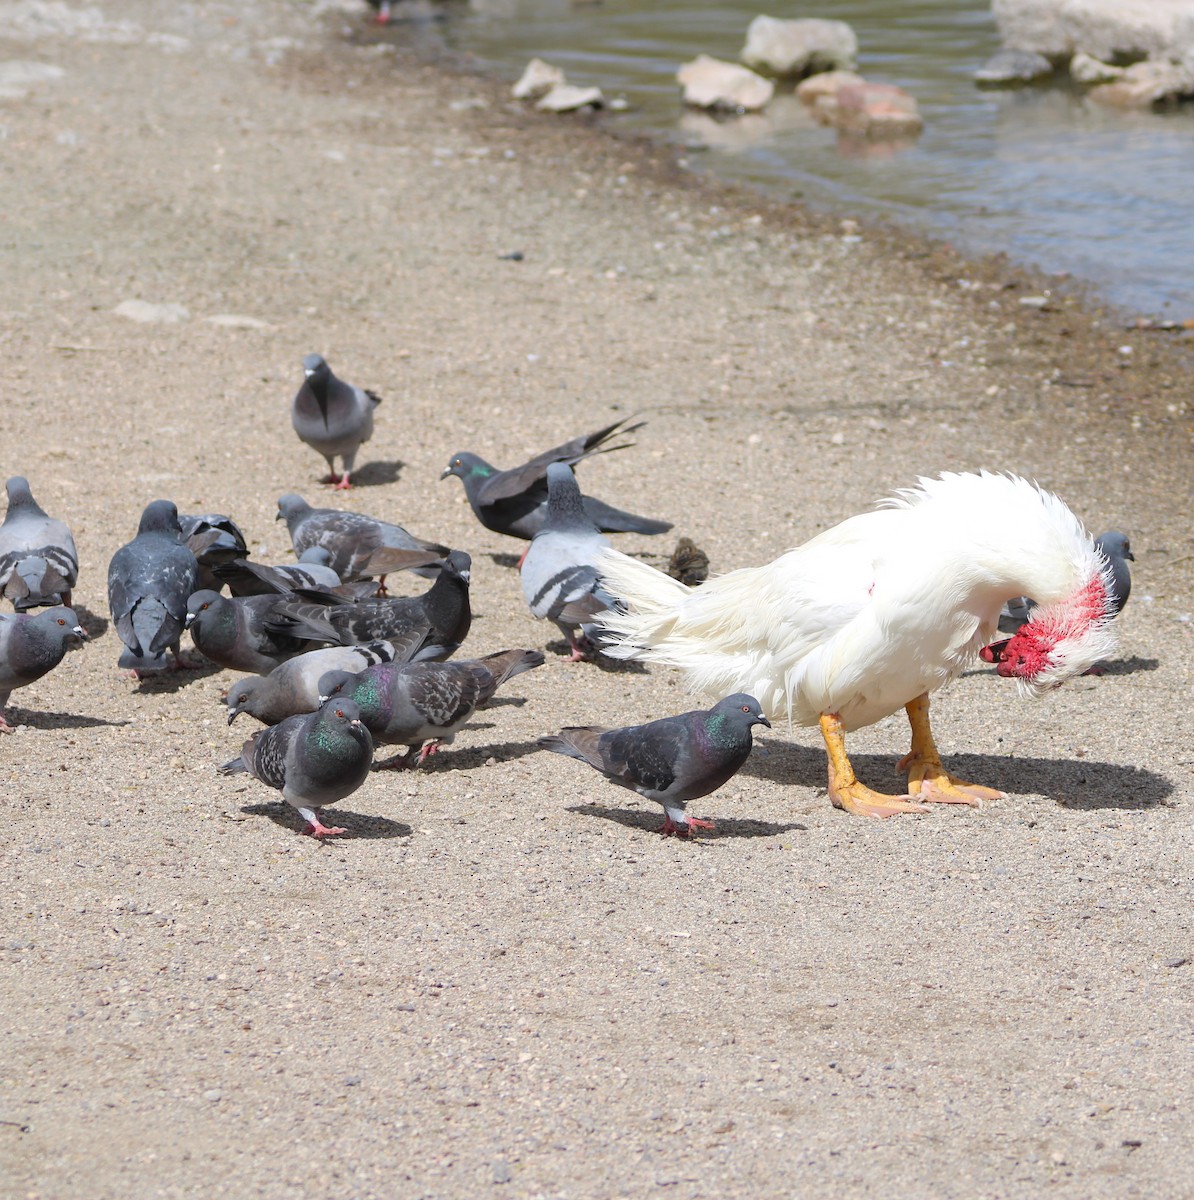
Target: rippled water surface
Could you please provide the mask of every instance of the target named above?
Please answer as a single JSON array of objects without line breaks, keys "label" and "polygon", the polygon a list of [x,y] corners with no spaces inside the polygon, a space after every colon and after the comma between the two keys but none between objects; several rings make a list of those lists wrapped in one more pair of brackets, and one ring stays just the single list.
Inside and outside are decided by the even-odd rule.
[{"label": "rippled water surface", "polygon": [[[633,107],[616,121],[708,149],[693,164],[803,199],[893,214],[979,250],[1005,250],[1018,260],[1093,281],[1107,298],[1133,311],[1194,318],[1194,107],[1167,113],[1108,111],[1061,87],[995,92],[976,89],[971,75],[1000,46],[988,5],[966,0],[850,0],[813,7],[661,0],[606,0],[598,4],[557,0],[473,0],[452,7],[449,20],[437,24],[434,35],[513,79],[534,54],[564,68],[571,83],[600,85],[608,97],[623,95]],[[764,115],[719,121],[682,108],[674,78],[677,66],[702,52],[733,61],[743,46],[747,24],[761,10],[776,16],[824,16],[848,20],[859,37],[861,72],[870,79],[900,84],[917,97],[927,128],[914,146],[886,156],[857,157],[838,151],[835,133],[813,123],[795,100],[778,96]]]}]

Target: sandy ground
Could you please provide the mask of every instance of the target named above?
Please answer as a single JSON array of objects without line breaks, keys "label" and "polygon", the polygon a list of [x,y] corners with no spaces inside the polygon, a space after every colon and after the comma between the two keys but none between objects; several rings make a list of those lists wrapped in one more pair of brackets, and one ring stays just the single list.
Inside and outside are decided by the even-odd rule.
[{"label": "sandy ground", "polygon": [[[317,846],[263,786],[214,774],[248,731],[225,725],[219,699],[233,675],[210,668],[138,685],[118,672],[111,628],[13,700],[18,731],[0,743],[4,783],[0,1192],[13,1197],[883,1196],[888,1197],[1173,1197],[1194,1194],[1191,1046],[1191,707],[1190,359],[1182,347],[1056,296],[1045,312],[1018,303],[1048,282],[890,234],[813,219],[686,179],[661,151],[513,109],[492,83],[404,58],[351,13],[320,13],[271,0],[192,6],[129,1],[86,10],[4,0],[0,57],[57,65],[65,74],[0,102],[4,474],[28,474],[39,500],[74,526],[84,563],[76,598],[94,632],[106,626],[105,566],[151,498],[233,514],[266,560],[288,552],[274,502],[290,489],[316,499],[322,463],[291,434],[287,408],[309,350],[386,397],[351,504],[474,554],[474,653],[555,640],[524,608],[508,544],[475,525],[456,481],[436,482],[453,451],[473,448],[501,464],[629,413],[649,416],[636,448],[584,466],[589,491],[676,522],[723,570],[770,558],[926,471],[981,466],[1030,474],[1062,494],[1094,529],[1127,528],[1137,555],[1134,592],[1111,669],[1030,705],[983,669],[935,699],[937,740],[961,773],[1008,790],[989,807],[879,823],[832,810],[816,735],[769,732],[741,775],[701,805],[720,831],[696,845],[658,838],[659,813],[574,763],[537,753],[534,738],[564,723],[637,721],[692,706],[672,672],[569,666],[554,653],[419,773],[373,777],[335,813],[352,835]],[[860,775],[893,791],[907,727],[894,718],[851,739]],[[179,324],[139,324],[112,311],[126,299],[185,305]],[[671,539],[629,539],[634,552],[670,552]]]}]

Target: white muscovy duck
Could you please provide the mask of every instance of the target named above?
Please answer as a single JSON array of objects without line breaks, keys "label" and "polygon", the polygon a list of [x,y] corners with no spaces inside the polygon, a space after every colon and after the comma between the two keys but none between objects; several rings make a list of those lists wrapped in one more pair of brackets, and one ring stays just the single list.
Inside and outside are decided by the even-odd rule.
[{"label": "white muscovy duck", "polygon": [[[821,729],[829,757],[829,793],[835,807],[877,817],[927,810],[917,801],[974,804],[1003,793],[959,780],[945,771],[933,740],[928,717],[928,696],[980,656],[1033,696],[1080,674],[1113,650],[1110,566],[1079,521],[1059,498],[1020,477],[986,473],[947,473],[902,491],[875,510],[849,518],[768,564],[733,571],[692,590],[642,562],[608,549],[598,565],[610,591],[625,601],[627,612],[607,612],[599,619],[609,639],[608,655],[672,664],[685,672],[691,687],[719,698],[741,690],[758,697],[767,716]],[[910,779],[906,795],[879,794],[858,782],[845,750],[845,733],[871,724],[904,706],[913,733],[910,753],[899,763]],[[1039,605],[1015,637],[990,646],[1006,599],[1031,594]]]}]

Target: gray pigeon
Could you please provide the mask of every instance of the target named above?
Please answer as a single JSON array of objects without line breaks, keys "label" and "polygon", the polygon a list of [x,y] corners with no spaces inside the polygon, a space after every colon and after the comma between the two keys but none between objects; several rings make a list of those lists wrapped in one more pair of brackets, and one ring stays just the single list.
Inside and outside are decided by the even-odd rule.
[{"label": "gray pigeon", "polygon": [[254,562],[244,556],[214,566],[213,572],[217,581],[227,585],[233,597],[274,594],[286,594],[298,588],[303,588],[329,591],[341,586],[341,578],[331,567],[331,556],[328,550],[319,546],[312,546],[300,555],[297,563],[272,566]]},{"label": "gray pigeon", "polygon": [[259,730],[243,745],[241,756],[217,768],[221,774],[246,773],[282,793],[283,799],[298,811],[310,827],[305,831],[316,838],[346,833],[344,828],[324,826],[317,811],[322,807],[337,802],[358,789],[368,776],[373,754],[373,742],[354,703],[346,700],[324,706],[316,712],[289,717],[276,725]]},{"label": "gray pigeon", "polygon": [[229,688],[227,695],[228,725],[242,713],[247,713],[267,725],[274,725],[292,715],[316,711],[320,706],[320,680],[330,671],[341,670],[356,673],[379,663],[394,661],[393,644],[383,641],[349,647],[335,646],[308,651],[282,663],[266,676],[247,676]]},{"label": "gray pigeon", "polygon": [[267,627],[279,633],[323,643],[350,645],[379,640],[393,641],[401,661],[408,661],[430,646],[444,647],[444,657],[465,640],[471,624],[469,589],[472,559],[462,551],[450,551],[431,587],[420,596],[351,602],[332,595],[310,594],[315,598],[282,600],[267,621]]},{"label": "gray pigeon", "polygon": [[87,639],[73,609],[57,605],[32,615],[22,614],[0,614],[0,732],[11,732],[12,728],[3,715],[11,692],[42,677],[59,664],[67,651],[80,645]]},{"label": "gray pigeon", "polygon": [[[1107,531],[1095,539],[1096,548],[1109,560],[1112,573],[1110,596],[1112,604],[1112,615],[1118,615],[1126,604],[1131,590],[1131,577],[1128,562],[1135,562],[1127,535],[1118,531]],[[1005,603],[1000,615],[999,626],[1003,631],[1015,633],[1029,618],[1037,603],[1029,597],[1016,597]]]},{"label": "gray pigeon", "polygon": [[[314,508],[296,494],[291,493],[280,497],[278,519],[286,521],[296,556],[316,546],[325,548],[331,556],[330,566],[342,579],[347,580],[369,573],[368,564],[374,553],[384,546],[393,549],[432,552],[437,558],[448,555],[448,547],[418,538],[400,526],[354,512]],[[429,575],[433,572],[425,568],[418,573]]]},{"label": "gray pigeon", "polygon": [[202,590],[191,595],[187,600],[185,626],[191,633],[196,648],[208,658],[222,667],[262,675],[269,674],[280,664],[315,647],[309,640],[275,632],[267,624],[283,597],[276,594],[235,598],[224,597],[212,590]]},{"label": "gray pigeon", "polygon": [[[373,435],[373,411],[382,401],[375,393],[351,385],[335,376],[322,356],[308,353],[303,360],[305,379],[292,402],[292,423],[299,437],[324,457],[330,473],[322,482],[332,483],[338,491],[351,487],[350,476],[359,447]],[[339,455],[343,462],[343,474],[336,474],[334,460]]]},{"label": "gray pigeon", "polygon": [[71,592],[77,580],[79,559],[70,529],[62,522],[48,516],[33,498],[28,482],[24,477],[16,476],[7,480],[8,505],[4,521],[0,528],[0,593],[12,602],[17,612],[39,607],[71,604]]},{"label": "gray pigeon", "polygon": [[419,764],[453,740],[456,731],[470,719],[476,709],[487,704],[501,684],[515,675],[542,665],[545,660],[541,651],[516,649],[499,652],[481,659],[453,662],[383,663],[356,674],[340,670],[327,673],[320,682],[321,700],[335,701],[342,696],[355,702],[376,744],[407,745],[408,752],[378,764],[378,769],[400,767]]},{"label": "gray pigeon", "polygon": [[751,728],[757,724],[771,727],[756,698],[741,692],[719,701],[711,710],[696,710],[635,726],[612,729],[573,726],[539,739],[540,747],[584,761],[614,782],[664,806],[666,820],[660,831],[664,836],[690,837],[692,828],[715,828],[712,822],[687,816],[686,803],[709,794],[721,787],[744,765],[753,747]]},{"label": "gray pigeon", "polygon": [[156,500],[145,508],[136,538],[116,551],[108,570],[108,598],[114,624],[127,649],[118,660],[121,667],[131,667],[136,674],[164,669],[167,664],[163,653],[168,647],[173,654],[175,670],[187,665],[178,652],[187,610],[187,601],[196,589],[197,564],[193,553],[181,544],[181,530],[175,505],[168,500]]},{"label": "gray pigeon", "polygon": [[[461,479],[471,508],[483,526],[495,532],[528,541],[541,529],[546,518],[548,502],[547,469],[551,463],[560,462],[571,466],[592,455],[627,448],[632,442],[610,447],[603,444],[616,434],[622,436],[641,428],[643,422],[624,428],[625,420],[543,452],[515,469],[500,470],[471,452],[464,451],[454,454],[440,478],[454,476]],[[671,523],[635,515],[586,496],[582,499],[585,511],[599,529],[606,532],[635,532],[645,534],[660,534],[672,528]]]},{"label": "gray pigeon", "polygon": [[555,462],[547,467],[549,502],[546,522],[534,537],[521,565],[521,579],[525,597],[534,616],[552,620],[570,643],[572,662],[594,657],[597,631],[592,619],[599,613],[616,606],[616,600],[605,588],[595,563],[602,551],[611,545],[582,508],[580,491],[570,467]]},{"label": "gray pigeon", "polygon": [[194,555],[199,567],[196,588],[220,591],[221,585],[214,572],[219,564],[248,555],[248,549],[244,534],[228,515],[211,513],[198,515],[178,515],[183,543]]}]

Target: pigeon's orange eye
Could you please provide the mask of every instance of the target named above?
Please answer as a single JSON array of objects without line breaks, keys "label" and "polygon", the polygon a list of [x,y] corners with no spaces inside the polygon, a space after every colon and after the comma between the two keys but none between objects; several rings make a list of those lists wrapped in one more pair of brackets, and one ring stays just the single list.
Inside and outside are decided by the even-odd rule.
[{"label": "pigeon's orange eye", "polygon": [[745,713],[750,713],[751,711],[750,706],[744,705],[740,709]]},{"label": "pigeon's orange eye", "polygon": [[337,717],[343,718],[345,714],[341,708],[335,711]]},{"label": "pigeon's orange eye", "polygon": [[237,698],[237,704],[242,704],[246,703],[248,698],[247,694],[243,694]]},{"label": "pigeon's orange eye", "polygon": [[65,626],[65,622],[66,623],[64,619],[57,619],[57,623],[61,626]]}]

